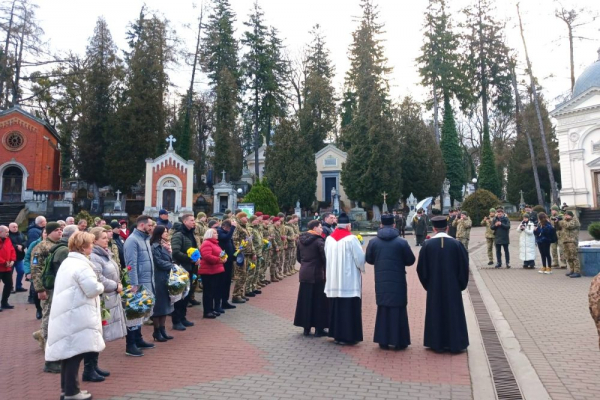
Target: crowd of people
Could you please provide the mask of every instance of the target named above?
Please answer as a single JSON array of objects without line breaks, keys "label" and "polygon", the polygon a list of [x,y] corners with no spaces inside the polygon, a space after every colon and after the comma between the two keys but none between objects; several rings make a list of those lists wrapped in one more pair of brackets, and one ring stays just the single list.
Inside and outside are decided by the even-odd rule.
[{"label": "crowd of people", "polygon": [[[81,360],[84,365],[82,380],[102,383],[111,373],[99,366],[100,355],[107,342],[125,338],[125,355],[139,357],[144,356],[144,350],[156,347],[143,338],[141,327],[145,322],[154,326],[153,341],[161,343],[175,338],[167,333],[166,318],[171,315],[172,330],[185,331],[196,324],[187,318],[187,308],[202,304],[204,319],[213,319],[262,293],[262,288],[296,273],[296,247],[300,232],[297,216],[280,214],[272,217],[258,212],[250,217],[239,210],[226,212],[222,220],[208,219],[204,213],[182,215],[179,222],[171,223],[167,210],[161,210],[156,221],[145,215],[139,216],[130,230],[126,220],[107,222],[97,217],[90,228],[85,218],[76,223],[72,216],[63,221],[49,222],[41,215],[27,228],[26,235],[19,232],[16,223],[0,227],[0,277],[3,283],[2,309],[9,310],[15,307],[8,302],[11,293],[28,291],[23,286],[23,278],[30,280],[30,302],[36,305],[36,318],[42,321],[40,329],[32,334],[45,354],[44,372],[61,374],[61,399],[90,399],[92,394],[80,390],[78,379]],[[176,264],[186,271],[191,286],[184,297],[173,301],[166,284]],[[143,299],[153,299],[153,308],[146,318],[128,318],[123,308],[128,296],[133,296],[139,291]],[[197,290],[202,292],[202,303],[195,299]],[[200,259],[192,260],[195,249],[200,253]],[[13,290],[13,270],[17,273],[15,289]],[[234,281],[233,296],[229,295]],[[335,220],[327,218],[334,225]]]}]

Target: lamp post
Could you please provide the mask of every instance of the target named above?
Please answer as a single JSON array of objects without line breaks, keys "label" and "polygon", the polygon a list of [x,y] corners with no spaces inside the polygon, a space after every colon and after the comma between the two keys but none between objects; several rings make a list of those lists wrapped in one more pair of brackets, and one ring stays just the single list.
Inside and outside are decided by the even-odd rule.
[{"label": "lamp post", "polygon": [[472,180],[472,182],[474,186],[474,189],[476,192],[477,188],[477,183],[478,181],[476,177],[475,176]]},{"label": "lamp post", "polygon": [[243,190],[240,188],[238,188],[237,191],[237,195],[235,199],[236,199],[234,207],[234,209],[237,209],[238,207],[238,197],[243,194]]}]

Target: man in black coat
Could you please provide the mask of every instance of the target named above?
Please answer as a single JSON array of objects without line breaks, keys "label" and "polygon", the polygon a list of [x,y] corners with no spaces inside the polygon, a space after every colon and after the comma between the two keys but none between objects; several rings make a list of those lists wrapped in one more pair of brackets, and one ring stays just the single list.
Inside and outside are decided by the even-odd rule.
[{"label": "man in black coat", "polygon": [[421,208],[417,211],[417,215],[415,215],[412,222],[412,226],[416,239],[416,246],[422,245],[424,241],[427,234],[428,228],[428,221],[423,209]]},{"label": "man in black coat", "polygon": [[415,261],[415,257],[407,241],[399,237],[399,231],[395,228],[394,217],[390,215],[381,215],[381,225],[376,237],[370,240],[367,247],[365,259],[367,263],[374,265],[377,312],[374,337],[374,342],[379,344],[380,348],[385,349],[392,345],[395,349],[403,349],[410,345],[410,335],[407,310],[407,287],[405,267],[413,265]]},{"label": "man in black coat", "polygon": [[449,210],[448,223],[448,235],[452,237],[452,238],[456,238],[457,231],[457,227],[453,226],[453,222],[458,218],[460,218],[460,216],[457,211],[453,208]]},{"label": "man in black coat", "polygon": [[496,249],[496,255],[497,263],[495,268],[501,268],[502,262],[502,247],[504,250],[506,261],[506,268],[510,268],[510,260],[509,245],[510,241],[509,237],[510,229],[510,220],[505,216],[503,208],[499,207],[496,210],[496,217],[492,220],[491,229],[495,232],[494,241]]},{"label": "man in black coat", "polygon": [[328,212],[323,214],[322,219],[322,223],[323,233],[326,239],[331,234],[335,228],[334,229],[335,219],[336,219],[334,214]]},{"label": "man in black coat", "polygon": [[112,230],[113,234],[112,238],[112,242],[114,242],[117,247],[119,255],[119,261],[122,268],[126,267],[124,256],[124,239],[120,235],[121,229],[120,224],[116,221],[110,223]]},{"label": "man in black coat", "polygon": [[229,302],[233,272],[233,263],[235,259],[234,255],[235,251],[232,239],[236,226],[236,222],[229,219],[223,221],[221,225],[217,230],[219,247],[227,254],[228,258],[224,265],[225,271],[225,275],[222,281],[221,296],[222,303],[221,308],[224,309],[234,309],[237,307]]},{"label": "man in black coat", "polygon": [[15,250],[16,254],[16,260],[13,266],[13,270],[17,272],[16,285],[14,292],[27,292],[28,290],[23,287],[22,280],[24,273],[24,263],[25,253],[28,247],[25,247],[26,241],[24,236],[18,229],[18,225],[14,222],[9,224],[9,234],[8,236]]},{"label": "man in black coat", "polygon": [[424,345],[438,352],[447,351],[456,353],[465,350],[469,344],[466,320],[461,292],[467,288],[469,275],[469,259],[467,251],[459,241],[447,235],[447,217],[437,216],[432,219],[435,236],[425,242],[420,250],[417,271],[421,284],[427,292],[424,341]]},{"label": "man in black coat", "polygon": [[[173,259],[187,271],[190,277],[190,282],[192,281],[193,275],[197,275],[199,260],[195,264],[188,255],[186,251],[190,248],[197,248],[196,240],[194,236],[195,224],[195,220],[193,214],[184,214],[181,218],[182,222],[179,231],[175,232],[171,240],[172,252]],[[191,297],[191,289],[187,296],[174,304],[174,310],[172,314],[173,329],[181,331],[195,324],[187,319],[187,307]]]}]

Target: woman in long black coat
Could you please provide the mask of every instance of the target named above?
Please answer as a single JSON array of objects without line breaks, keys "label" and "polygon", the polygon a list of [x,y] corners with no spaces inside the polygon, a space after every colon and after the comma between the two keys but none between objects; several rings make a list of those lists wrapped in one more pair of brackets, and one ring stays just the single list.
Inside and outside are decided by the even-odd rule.
[{"label": "woman in long black coat", "polygon": [[301,264],[299,276],[300,284],[296,311],[294,321],[295,326],[303,327],[305,336],[309,335],[312,327],[315,327],[315,336],[319,337],[328,335],[325,330],[328,326],[328,317],[329,313],[328,300],[324,292],[325,282],[326,259],[324,248],[325,241],[322,235],[322,229],[321,222],[317,220],[313,220],[308,223],[309,231],[300,235],[297,250],[297,261]]},{"label": "woman in long black coat", "polygon": [[170,274],[173,264],[168,237],[168,232],[164,225],[158,225],[154,230],[150,240],[154,264],[155,294],[155,303],[153,311],[153,317],[154,331],[153,336],[155,341],[163,342],[174,338],[171,336],[167,335],[165,325],[167,316],[173,312],[174,308],[171,302],[167,286]]}]

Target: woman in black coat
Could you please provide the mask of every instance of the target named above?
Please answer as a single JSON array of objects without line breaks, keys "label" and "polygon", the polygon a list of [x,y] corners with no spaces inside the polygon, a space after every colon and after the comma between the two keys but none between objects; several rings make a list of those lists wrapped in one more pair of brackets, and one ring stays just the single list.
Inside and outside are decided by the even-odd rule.
[{"label": "woman in black coat", "polygon": [[173,312],[174,308],[171,302],[167,286],[170,274],[173,264],[167,230],[164,225],[158,225],[154,230],[150,240],[154,264],[155,294],[155,303],[153,311],[153,317],[154,331],[153,336],[155,341],[164,342],[174,337],[167,335],[165,325],[167,316]]},{"label": "woman in black coat", "polygon": [[325,282],[326,260],[324,248],[325,241],[322,235],[323,230],[320,221],[316,220],[312,220],[308,224],[309,231],[300,235],[297,248],[297,261],[301,264],[299,276],[300,284],[296,311],[294,321],[295,326],[303,327],[305,336],[309,335],[312,327],[315,327],[315,336],[319,337],[328,335],[325,330],[328,326],[328,317],[329,313],[328,300],[324,292]]}]

